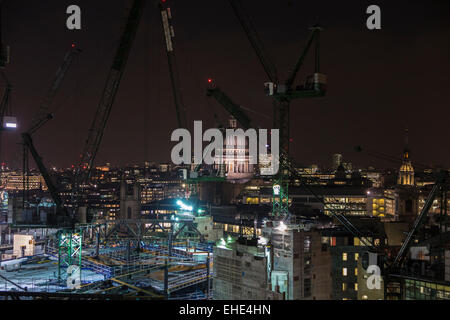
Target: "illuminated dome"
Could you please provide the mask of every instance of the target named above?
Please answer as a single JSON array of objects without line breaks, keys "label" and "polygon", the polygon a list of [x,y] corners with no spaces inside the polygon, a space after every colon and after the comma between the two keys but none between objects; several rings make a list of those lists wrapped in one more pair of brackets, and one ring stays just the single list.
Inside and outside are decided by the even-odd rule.
[{"label": "illuminated dome", "polygon": [[413,173],[414,175],[414,170],[411,164],[411,162],[406,162],[408,163],[403,163],[401,167],[400,168],[400,172],[407,173]]}]

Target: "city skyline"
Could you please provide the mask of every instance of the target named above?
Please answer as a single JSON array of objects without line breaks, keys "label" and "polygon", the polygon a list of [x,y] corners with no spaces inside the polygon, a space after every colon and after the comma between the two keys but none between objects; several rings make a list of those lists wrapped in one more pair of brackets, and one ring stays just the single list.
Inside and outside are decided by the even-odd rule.
[{"label": "city skyline", "polygon": [[[394,6],[383,0],[383,29],[372,33],[364,28],[366,4],[300,4],[284,0],[274,7],[271,1],[248,2],[249,13],[269,52],[279,65],[280,72],[287,73],[306,40],[308,27],[315,23],[315,13],[319,13],[324,30],[321,41],[322,53],[322,69],[329,77],[328,98],[293,103],[291,110],[291,153],[302,166],[312,163],[328,164],[333,153],[342,153],[348,161],[362,166],[395,167],[399,165],[353,152],[354,146],[360,145],[401,159],[404,142],[404,129],[409,128],[413,162],[450,167],[450,154],[441,146],[444,141],[449,99],[444,94],[448,80],[442,70],[449,69],[449,43],[443,40],[449,29],[448,3],[434,0],[426,5],[414,1]],[[87,135],[112,56],[123,14],[124,4],[82,1],[78,3],[83,9],[83,27],[81,31],[68,31],[64,26],[66,1],[50,1],[44,4],[27,4],[23,1],[4,1],[4,42],[11,46],[11,62],[5,71],[13,86],[12,112],[18,117],[19,127],[16,133],[3,133],[2,158],[11,165],[21,165],[20,133],[26,128],[42,100],[65,53],[73,42],[83,51],[63,86],[56,102],[60,107],[54,119],[36,135],[35,142],[47,165],[66,167],[76,163]],[[214,127],[213,113],[218,113],[223,124],[227,122],[226,112],[215,102],[205,97],[207,79],[211,77],[235,102],[258,112],[248,114],[259,124],[271,128],[272,101],[263,95],[263,84],[267,79],[227,3],[202,1],[198,8],[176,2],[173,7],[178,62],[189,124],[192,128],[194,120],[202,120]],[[96,163],[116,162],[119,166],[147,161],[170,162],[170,133],[177,127],[164,48],[164,41],[156,7],[148,5],[109,121]],[[32,28],[41,21],[47,21],[41,28]],[[95,65],[99,72],[92,73]],[[420,20],[410,18],[421,16]],[[29,59],[31,53],[36,59]]]}]

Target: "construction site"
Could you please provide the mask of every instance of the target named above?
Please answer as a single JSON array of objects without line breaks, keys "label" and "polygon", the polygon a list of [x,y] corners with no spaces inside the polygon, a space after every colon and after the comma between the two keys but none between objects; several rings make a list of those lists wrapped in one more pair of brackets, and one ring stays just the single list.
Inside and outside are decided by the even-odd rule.
[{"label": "construction site", "polygon": [[[290,152],[291,136],[290,106],[294,100],[327,99],[327,75],[321,71],[321,25],[310,25],[308,38],[286,79],[279,79],[277,68],[269,57],[245,7],[244,0],[226,0],[265,72],[264,94],[273,104],[273,126],[279,135],[279,141],[265,145],[267,149],[279,147],[279,156],[260,156],[256,165],[251,163],[248,143],[226,138],[222,163],[212,165],[191,163],[173,166],[174,176],[169,176],[166,166],[120,169],[116,176],[110,167],[99,167],[95,162],[115,100],[145,8],[151,5],[147,0],[132,0],[127,10],[115,54],[80,157],[68,173],[49,168],[33,141],[35,134],[57,115],[54,102],[71,68],[83,53],[74,42],[65,54],[47,93],[28,127],[21,131],[23,166],[20,174],[12,174],[2,182],[2,222],[0,226],[0,299],[9,300],[283,300],[450,300],[450,227],[448,179],[449,171],[441,168],[428,172],[426,178],[415,178],[411,159],[407,132],[403,159],[387,159],[401,164],[397,179],[387,187],[375,185],[375,177],[344,167],[341,160],[331,172],[302,171]],[[188,128],[188,111],[184,103],[176,56],[175,35],[171,6],[173,1],[160,0],[150,8],[158,12],[167,61],[163,67],[167,69],[178,128]],[[261,125],[249,115],[250,111],[236,103],[221,89],[212,77],[205,80],[203,96],[221,106],[230,118],[228,126],[221,125],[216,117],[219,129],[249,131]],[[7,79],[10,49],[0,40],[0,66],[5,86],[0,106],[1,131],[15,130],[17,121],[10,107],[12,86]],[[379,272],[379,285],[372,287],[367,280],[376,268]],[[356,152],[371,157],[390,157],[358,147]],[[276,162],[280,166],[276,174],[267,175],[265,170]],[[303,68],[313,69],[299,82]]]}]

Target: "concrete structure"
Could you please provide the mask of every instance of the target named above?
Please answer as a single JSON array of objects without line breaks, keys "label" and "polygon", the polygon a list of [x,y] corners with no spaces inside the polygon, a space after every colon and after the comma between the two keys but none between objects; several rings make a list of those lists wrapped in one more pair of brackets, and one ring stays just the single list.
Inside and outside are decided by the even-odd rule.
[{"label": "concrete structure", "polygon": [[213,283],[214,299],[219,300],[265,300],[268,295],[267,288],[268,284],[267,259],[264,249],[253,244],[227,243],[224,241],[214,248],[214,279]]},{"label": "concrete structure", "polygon": [[263,237],[269,239],[272,245],[273,251],[272,255],[273,259],[271,274],[271,290],[280,292],[284,296],[286,300],[295,300],[312,299],[312,276],[311,269],[312,265],[311,246],[311,234],[298,228],[292,228],[282,222],[273,222],[273,225],[268,223],[263,230]]},{"label": "concrete structure", "polygon": [[13,255],[14,255],[18,258],[28,256],[32,256],[35,254],[35,250],[34,237],[31,235],[27,235],[15,234],[14,236],[13,251]]},{"label": "concrete structure", "polygon": [[120,219],[139,219],[141,215],[141,197],[140,188],[138,184],[134,183],[131,190],[130,189],[124,180],[121,185],[120,194]]},{"label": "concrete structure", "polygon": [[1,260],[20,259],[18,258],[29,257],[35,255],[35,240],[33,235],[14,234],[13,241],[13,249],[12,254],[2,254]]},{"label": "concrete structure", "polygon": [[194,222],[198,231],[204,236],[205,240],[217,242],[219,240],[223,237],[223,229],[221,228],[214,227],[213,218],[210,216],[201,216],[197,217],[194,217]]},{"label": "concrete structure", "polygon": [[337,170],[338,167],[342,164],[343,160],[343,155],[341,154],[335,154],[333,155],[332,164],[332,168],[333,170]]}]

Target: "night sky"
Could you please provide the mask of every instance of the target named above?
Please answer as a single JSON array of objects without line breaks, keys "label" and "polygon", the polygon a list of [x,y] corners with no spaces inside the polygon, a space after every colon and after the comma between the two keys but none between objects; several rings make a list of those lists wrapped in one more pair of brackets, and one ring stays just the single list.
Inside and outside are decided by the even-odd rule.
[{"label": "night sky", "polygon": [[[308,36],[308,27],[316,22],[317,16],[324,28],[321,39],[321,72],[328,74],[328,96],[313,100],[296,100],[291,105],[291,120],[292,152],[298,163],[329,165],[333,153],[343,153],[345,160],[361,166],[398,167],[398,164],[355,153],[352,148],[359,143],[369,149],[400,157],[404,144],[404,129],[408,127],[413,160],[421,163],[450,167],[450,151],[448,145],[450,90],[450,1],[348,1],[246,0],[246,6],[267,50],[277,65],[280,79],[284,80],[298,57]],[[95,0],[5,0],[3,11],[3,42],[11,46],[11,63],[7,66],[6,73],[14,87],[12,102],[13,114],[18,117],[20,129],[26,129],[51,84],[56,71],[73,41],[84,51],[69,73],[55,103],[58,108],[55,118],[34,136],[36,146],[48,166],[67,167],[76,162],[81,152],[100,98],[119,38],[127,1]],[[203,120],[206,128],[216,127],[213,114],[217,113],[224,124],[228,117],[219,104],[205,96],[206,81],[210,76],[236,102],[259,113],[248,113],[262,128],[272,128],[272,101],[262,93],[267,77],[227,1],[223,0],[172,1],[176,38],[177,56],[188,120],[192,128],[194,120]],[[145,161],[170,162],[170,134],[177,127],[159,12],[153,1],[149,0],[106,130],[96,163],[101,164],[109,162],[114,165],[141,164]],[[3,133],[2,159],[14,167],[21,167],[20,133]],[[73,3],[82,8],[82,31],[66,30],[66,7]],[[371,31],[366,28],[366,7],[377,3],[382,9],[382,30]],[[314,70],[311,56],[306,62],[297,80],[298,85]]]}]

